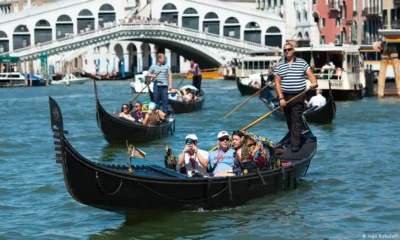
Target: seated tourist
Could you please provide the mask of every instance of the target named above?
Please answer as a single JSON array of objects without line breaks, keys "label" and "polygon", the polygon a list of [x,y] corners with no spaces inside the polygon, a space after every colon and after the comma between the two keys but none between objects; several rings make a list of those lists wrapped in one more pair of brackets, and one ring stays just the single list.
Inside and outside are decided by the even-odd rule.
[{"label": "seated tourist", "polygon": [[241,131],[234,131],[232,135],[232,147],[234,150],[234,155],[235,161],[233,169],[234,172],[238,174],[242,171],[241,162],[241,151],[242,145],[244,138],[244,133]]},{"label": "seated tourist", "polygon": [[183,99],[186,101],[192,101],[193,99],[193,97],[192,92],[190,88],[188,88],[185,90],[186,94],[184,96],[183,94]]},{"label": "seated tourist", "polygon": [[150,102],[148,105],[148,111],[144,118],[142,122],[142,124],[150,126],[154,126],[158,125],[162,122],[165,121],[166,114],[162,111],[157,109],[156,106],[157,105],[153,102]]},{"label": "seated tourist", "polygon": [[241,163],[244,163],[250,161],[254,161],[260,164],[265,164],[266,162],[266,156],[264,152],[264,146],[261,144],[257,143],[253,137],[249,135],[246,135],[244,139],[244,143],[242,148],[241,149]]},{"label": "seated tourist", "polygon": [[207,172],[208,160],[209,155],[207,151],[202,150],[198,148],[198,137],[194,134],[188,134],[185,139],[185,146],[182,152],[179,156],[178,161],[178,166],[182,167],[184,166],[186,170],[187,177],[200,176],[207,176]]},{"label": "seated tourist", "polygon": [[316,96],[313,96],[307,104],[308,107],[312,107],[317,106],[319,108],[323,107],[326,103],[326,99],[323,95],[322,97],[322,91],[321,89],[317,89],[316,92]]},{"label": "seated tourist", "polygon": [[180,94],[181,93],[175,90],[177,89],[172,89],[168,94],[168,98],[172,100],[179,101],[183,100],[182,99]]},{"label": "seated tourist", "polygon": [[127,104],[123,104],[121,108],[121,112],[118,115],[119,118],[124,118],[132,121],[136,121],[135,120],[131,115],[130,109],[128,105]]},{"label": "seated tourist", "polygon": [[255,80],[254,82],[253,80],[253,87],[256,88],[261,88],[260,83],[259,82]]},{"label": "seated tourist", "polygon": [[233,169],[234,164],[235,160],[234,155],[234,150],[229,148],[229,135],[226,131],[222,131],[218,133],[217,140],[219,149],[209,153],[209,158],[210,170],[214,177],[230,176],[234,176]]},{"label": "seated tourist", "polygon": [[142,122],[146,114],[142,110],[142,103],[138,101],[137,101],[134,106],[134,110],[131,114],[133,118],[134,118],[136,122]]}]

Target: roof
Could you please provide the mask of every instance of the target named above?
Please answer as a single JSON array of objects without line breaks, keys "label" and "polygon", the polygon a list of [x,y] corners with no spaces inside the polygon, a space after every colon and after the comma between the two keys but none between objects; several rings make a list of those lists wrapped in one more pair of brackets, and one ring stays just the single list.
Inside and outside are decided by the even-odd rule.
[{"label": "roof", "polygon": [[295,50],[297,52],[312,52],[310,51],[316,52],[320,51],[327,52],[332,51],[330,52],[337,51],[354,52],[358,52],[360,47],[359,45],[344,45],[340,46],[330,45],[316,45],[318,46],[306,47],[296,47]]},{"label": "roof", "polygon": [[283,57],[279,56],[254,56],[252,57],[244,57],[240,60],[245,61],[278,61]]}]

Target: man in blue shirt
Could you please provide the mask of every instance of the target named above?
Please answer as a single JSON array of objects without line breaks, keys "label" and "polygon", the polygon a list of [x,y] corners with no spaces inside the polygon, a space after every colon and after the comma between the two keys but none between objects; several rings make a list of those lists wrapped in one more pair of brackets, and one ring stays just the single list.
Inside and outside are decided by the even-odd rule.
[{"label": "man in blue shirt", "polygon": [[211,166],[211,170],[213,174],[214,177],[230,176],[234,176],[233,169],[234,164],[235,160],[234,154],[234,150],[229,147],[229,134],[225,131],[221,131],[218,135],[218,141],[219,149],[214,151],[210,153],[208,159],[209,159],[209,163]]},{"label": "man in blue shirt", "polygon": [[[158,105],[162,106],[162,111],[167,113],[168,109],[168,90],[172,90],[172,78],[171,71],[169,66],[165,64],[165,55],[161,53],[157,54],[158,63],[153,65],[149,68],[147,76],[151,78],[156,78],[153,83],[154,85],[154,91],[153,89],[154,97],[153,101]],[[159,103],[162,102],[162,104]]]}]

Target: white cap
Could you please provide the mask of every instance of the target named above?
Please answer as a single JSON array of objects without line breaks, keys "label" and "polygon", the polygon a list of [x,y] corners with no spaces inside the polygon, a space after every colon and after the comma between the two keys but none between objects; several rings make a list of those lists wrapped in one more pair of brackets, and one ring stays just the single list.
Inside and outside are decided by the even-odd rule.
[{"label": "white cap", "polygon": [[218,139],[222,137],[227,136],[229,137],[229,135],[226,131],[222,131],[218,133],[218,138],[217,136]]},{"label": "white cap", "polygon": [[196,135],[194,134],[190,134],[186,136],[185,140],[189,139],[190,138],[191,139],[199,141],[198,140],[198,139]]}]

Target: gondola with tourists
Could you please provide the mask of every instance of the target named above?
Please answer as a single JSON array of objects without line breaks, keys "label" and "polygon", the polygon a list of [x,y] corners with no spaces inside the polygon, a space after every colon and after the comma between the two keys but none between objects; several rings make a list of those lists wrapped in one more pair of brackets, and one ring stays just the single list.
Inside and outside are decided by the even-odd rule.
[{"label": "gondola with tourists", "polygon": [[166,122],[161,124],[157,126],[149,126],[126,119],[117,117],[107,112],[103,107],[100,102],[97,89],[96,82],[94,82],[94,87],[96,106],[96,117],[98,125],[102,132],[106,140],[110,143],[125,143],[127,139],[130,142],[146,142],[162,138],[167,136],[172,135],[175,130],[175,122],[174,113],[171,111],[167,113]]},{"label": "gondola with tourists", "polygon": [[276,166],[268,169],[254,169],[250,172],[228,177],[208,177],[190,178],[174,170],[157,165],[135,166],[131,165],[132,173],[126,165],[111,165],[90,161],[75,150],[66,137],[67,132],[64,128],[62,113],[56,101],[49,96],[50,107],[51,125],[53,133],[56,155],[56,162],[61,164],[65,184],[68,191],[75,200],[83,204],[115,212],[128,209],[173,209],[177,210],[202,208],[209,209],[227,206],[234,206],[242,204],[251,199],[278,192],[283,189],[297,188],[300,178],[306,174],[311,161],[317,150],[317,140],[309,128],[306,122],[304,122],[303,136],[304,142],[299,152],[291,152],[290,148],[285,148],[288,138],[288,134],[272,149],[276,155],[275,160]]},{"label": "gondola with tourists", "polygon": [[[315,106],[309,108],[304,111],[303,116],[306,118],[307,122],[321,124],[328,124],[332,122],[335,117],[336,111],[336,105],[332,95],[331,89],[330,88],[328,98],[325,105],[319,108]],[[269,110],[273,110],[279,106],[279,101],[275,98],[269,100],[260,97],[260,99],[265,105]],[[286,120],[283,110],[284,109],[280,109],[272,115],[277,119],[282,120]],[[263,91],[270,91],[268,88]]]},{"label": "gondola with tourists", "polygon": [[[190,88],[192,92],[193,95],[196,95],[197,99],[196,100],[188,101],[181,99],[176,100],[168,99],[168,103],[175,114],[188,113],[202,110],[204,105],[205,97],[204,91],[202,90],[199,91],[198,89],[191,85],[188,85],[181,87],[177,92]],[[148,91],[151,101],[154,101],[153,86],[151,83],[149,87],[150,91]]]},{"label": "gondola with tourists", "polygon": [[260,90],[260,88],[254,87],[249,81],[249,84],[244,84],[242,80],[244,79],[240,78],[237,78],[236,81],[238,89],[240,92],[242,96],[248,95],[252,95],[256,93],[256,92]]}]

